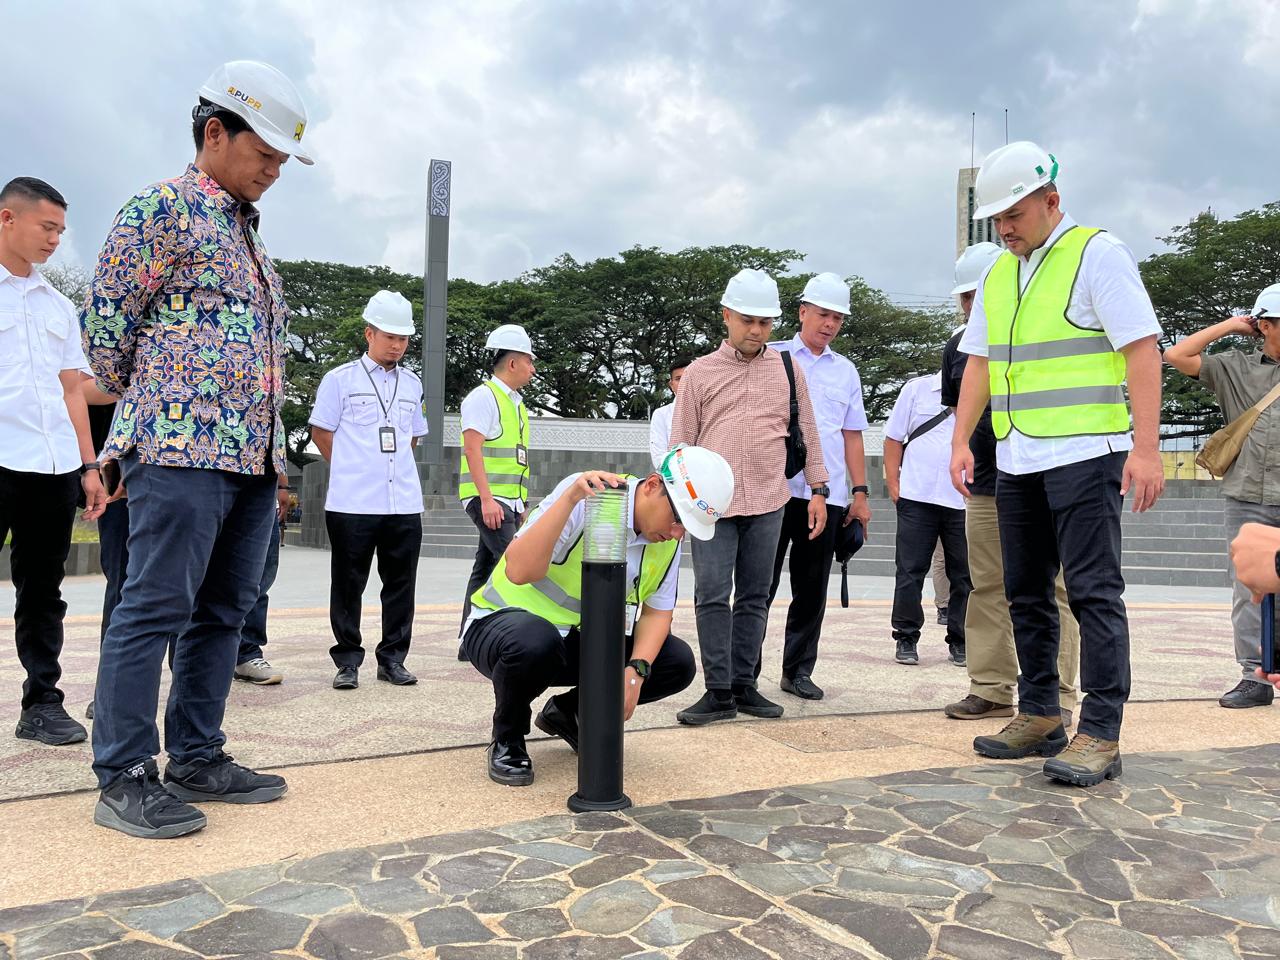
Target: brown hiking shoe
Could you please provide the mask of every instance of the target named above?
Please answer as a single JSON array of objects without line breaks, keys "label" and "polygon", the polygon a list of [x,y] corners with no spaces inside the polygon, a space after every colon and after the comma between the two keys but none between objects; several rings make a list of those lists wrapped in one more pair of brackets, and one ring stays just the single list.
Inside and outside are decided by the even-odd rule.
[{"label": "brown hiking shoe", "polygon": [[987,757],[1001,759],[1015,759],[1034,754],[1052,758],[1067,746],[1067,738],[1059,716],[1046,717],[1020,713],[999,733],[992,736],[982,736],[975,738],[973,746],[976,752]]},{"label": "brown hiking shoe", "polygon": [[1070,746],[1059,755],[1046,761],[1043,769],[1046,776],[1080,786],[1093,786],[1105,780],[1119,777],[1122,773],[1122,764],[1117,741],[1106,741],[1090,735],[1078,733],[1071,741]]},{"label": "brown hiking shoe", "polygon": [[945,706],[944,713],[948,718],[963,720],[974,720],[992,717],[1014,717],[1013,705],[996,703],[974,694],[970,694],[960,701]]}]

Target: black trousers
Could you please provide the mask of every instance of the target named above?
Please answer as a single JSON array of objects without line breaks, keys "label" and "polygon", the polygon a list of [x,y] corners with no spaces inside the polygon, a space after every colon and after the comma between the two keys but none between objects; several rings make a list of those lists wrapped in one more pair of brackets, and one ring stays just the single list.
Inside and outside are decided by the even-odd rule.
[{"label": "black trousers", "polygon": [[26,672],[21,703],[22,710],[39,703],[61,703],[64,695],[57,685],[62,673],[59,659],[64,640],[63,623],[66,607],[59,591],[64,577],[80,483],[78,472],[55,475],[0,469],[0,544],[11,534],[10,563],[16,598],[14,617],[18,658]]},{"label": "black trousers", "polygon": [[[530,729],[532,703],[551,686],[566,686],[572,689],[557,697],[558,705],[567,712],[577,715],[580,635],[575,627],[565,638],[551,622],[521,609],[502,610],[473,623],[463,639],[462,650],[468,660],[493,683],[496,702],[492,730],[493,740],[508,741],[526,736]],[[652,664],[650,676],[644,681],[638,703],[644,704],[661,700],[685,690],[693,681],[696,671],[692,650],[682,639],[670,634]],[[626,637],[626,657],[630,660],[632,637]]]},{"label": "black trousers", "polygon": [[1084,694],[1078,731],[1106,740],[1118,740],[1131,682],[1127,617],[1122,597],[1124,585],[1121,563],[1121,477],[1127,453],[1120,452],[1027,475],[998,474],[996,493],[1006,590],[1019,664],[1019,710],[1033,715],[1052,716],[1059,712],[1057,667],[1059,624],[1054,585],[1059,563],[1063,571],[1069,605],[1080,626],[1080,688]]},{"label": "black trousers", "polygon": [[126,497],[108,504],[98,523],[101,566],[106,579],[99,641],[105,637],[114,609],[120,602],[128,565],[129,502]]},{"label": "black trousers", "polygon": [[[789,574],[792,599],[788,608],[783,651],[782,675],[787,678],[812,675],[816,662],[818,645],[825,612],[837,533],[846,513],[845,507],[827,506],[827,521],[823,532],[817,539],[809,540],[808,517],[809,499],[792,497],[785,507],[769,595],[771,607],[780,584],[784,559],[790,546]],[[756,668],[756,677],[760,673],[763,655]]]},{"label": "black trousers", "polygon": [[901,498],[897,500],[896,561],[895,590],[891,618],[894,641],[917,641],[925,619],[921,601],[923,584],[929,573],[933,554],[940,539],[943,549],[946,574],[950,583],[947,632],[947,642],[961,645],[965,643],[964,624],[970,585],[964,510]]},{"label": "black trousers", "polygon": [[523,514],[518,514],[505,504],[499,504],[503,512],[503,523],[495,530],[489,529],[483,521],[480,501],[477,496],[466,503],[465,510],[479,532],[479,540],[472,569],[465,593],[461,625],[465,625],[470,613],[472,594],[486,582],[521,525]]},{"label": "black trousers", "polygon": [[360,666],[364,658],[360,629],[362,598],[375,554],[381,582],[382,638],[375,652],[379,664],[402,663],[409,651],[414,613],[417,568],[422,540],[421,516],[417,514],[364,515],[326,511],[326,524],[331,545],[331,579],[330,620],[336,642],[329,651],[336,666]]}]

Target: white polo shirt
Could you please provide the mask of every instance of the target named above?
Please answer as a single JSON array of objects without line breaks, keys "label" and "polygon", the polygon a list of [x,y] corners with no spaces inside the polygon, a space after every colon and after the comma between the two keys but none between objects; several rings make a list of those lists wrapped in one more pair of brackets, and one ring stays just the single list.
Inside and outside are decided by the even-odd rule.
[{"label": "white polo shirt", "polygon": [[[814,413],[818,426],[823,457],[829,474],[827,505],[845,508],[849,502],[850,489],[845,459],[843,430],[864,431],[868,425],[863,404],[860,377],[853,362],[827,347],[816,356],[798,334],[789,341],[769,344],[774,349],[790,352],[796,364],[804,372]],[[811,499],[811,491],[802,472],[788,482],[792,498]]]},{"label": "white polo shirt", "polygon": [[[644,548],[652,542],[634,530],[634,502],[636,488],[643,480],[634,478],[627,482],[628,493],[626,513],[627,520],[628,544],[626,556],[628,591],[639,579]],[[553,548],[551,563],[563,563],[583,532],[586,507],[585,500],[575,505],[565,526],[559,535]],[[655,610],[674,610],[676,603],[682,543],[678,543],[672,562],[659,588],[643,604]],[[576,481],[582,473],[574,473],[561,480],[549,495],[541,500],[516,535],[521,538],[536,523],[543,512],[556,502]],[[473,605],[462,631],[464,637],[472,623],[496,612]],[[568,636],[568,629],[559,629],[562,636]],[[634,625],[628,622],[628,630]]]},{"label": "white polo shirt", "polygon": [[650,420],[650,433],[649,442],[652,462],[655,470],[659,469],[666,456],[670,451],[670,437],[675,405],[675,401],[658,408],[652,412]]},{"label": "white polo shirt", "polygon": [[[309,424],[334,433],[326,511],[373,515],[422,513],[423,504],[421,484],[413,451],[412,439],[427,435],[428,429],[422,410],[423,390],[418,376],[403,366],[389,372],[366,355],[328,372],[321,381]],[[395,432],[395,452],[382,451],[381,430],[388,427]]]},{"label": "white polo shirt", "polygon": [[[1079,328],[1104,331],[1116,351],[1144,337],[1161,335],[1161,329],[1138,269],[1136,258],[1127,246],[1108,232],[1098,233],[1085,248],[1078,275],[1068,304],[1067,319]],[[997,468],[1009,474],[1029,474],[1099,457],[1112,452],[1132,450],[1132,434],[1128,432],[1109,435],[1054,438],[1033,438],[1012,430],[1007,438],[997,441]],[[963,353],[985,357],[989,355],[988,328],[983,299],[983,285],[979,283],[965,333],[959,346]],[[1077,222],[1066,214],[1043,245],[1026,258],[1019,257],[1019,285],[1024,291],[1050,246]]]},{"label": "white polo shirt", "polygon": [[[462,431],[477,430],[486,440],[494,440],[502,433],[501,416],[496,399],[488,386],[481,384],[468,393],[460,406],[460,425]],[[494,500],[510,507],[517,514],[525,512],[526,504],[523,499],[495,495]],[[522,403],[522,394],[510,388],[495,376],[492,381],[501,388],[517,407]],[[469,503],[478,498],[473,496],[465,502]],[[463,469],[465,473],[467,463],[463,458]]]},{"label": "white polo shirt", "polygon": [[[906,499],[956,509],[965,509],[964,497],[951,484],[949,471],[955,416],[949,416],[911,442],[905,449],[899,485],[899,496]],[[905,444],[912,432],[945,409],[941,397],[941,372],[913,379],[904,384],[885,427],[885,436]]]},{"label": "white polo shirt", "polygon": [[15,471],[55,475],[77,471],[81,464],[78,440],[67,409],[59,373],[72,370],[88,372],[77,314],[74,306],[33,267],[29,277],[18,277],[0,265],[0,466]]}]

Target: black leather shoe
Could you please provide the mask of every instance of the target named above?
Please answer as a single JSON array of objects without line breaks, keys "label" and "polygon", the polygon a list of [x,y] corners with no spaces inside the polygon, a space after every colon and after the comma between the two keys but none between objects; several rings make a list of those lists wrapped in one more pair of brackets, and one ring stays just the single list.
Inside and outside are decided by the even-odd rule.
[{"label": "black leather shoe", "polygon": [[490,744],[487,751],[489,777],[497,783],[510,786],[526,786],[532,784],[534,777],[533,767],[522,738],[511,741],[495,741]]},{"label": "black leather shoe", "polygon": [[392,662],[385,664],[379,664],[377,671],[377,679],[397,685],[413,685],[418,682],[417,677],[405,668],[401,662]]},{"label": "black leather shoe", "polygon": [[338,669],[332,684],[333,688],[339,690],[354,689],[359,686],[358,679],[358,668],[351,666],[343,666]]},{"label": "black leather shoe", "polygon": [[739,689],[735,689],[733,693],[735,703],[739,712],[758,718],[780,718],[784,712],[783,706],[767,699],[754,687],[744,687]]},{"label": "black leather shoe", "polygon": [[824,691],[813,683],[808,675],[799,674],[792,678],[782,677],[780,686],[783,691],[806,700],[821,700],[824,696]]},{"label": "black leather shoe", "polygon": [[563,739],[574,753],[578,752],[578,724],[576,716],[571,716],[561,709],[554,696],[547,700],[539,714],[534,720],[534,725],[543,732]]},{"label": "black leather shoe", "polygon": [[1275,691],[1271,684],[1243,678],[1238,684],[1219,699],[1219,706],[1236,709],[1270,705],[1273,701]]}]

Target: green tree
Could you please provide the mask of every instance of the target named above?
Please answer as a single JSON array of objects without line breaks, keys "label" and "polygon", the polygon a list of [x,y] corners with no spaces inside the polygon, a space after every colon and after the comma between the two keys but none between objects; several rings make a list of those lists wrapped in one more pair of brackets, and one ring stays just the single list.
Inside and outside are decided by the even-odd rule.
[{"label": "green tree", "polygon": [[[1168,343],[1175,341],[1227,317],[1247,312],[1259,291],[1280,276],[1280,203],[1270,203],[1258,210],[1245,211],[1233,219],[1222,219],[1207,210],[1160,239],[1172,249],[1146,258],[1139,267]],[[1193,379],[1165,367],[1162,422],[1176,426],[1182,434],[1207,434],[1222,425],[1221,412],[1212,394]],[[1230,338],[1211,345],[1210,352],[1254,347],[1240,338]]]}]

